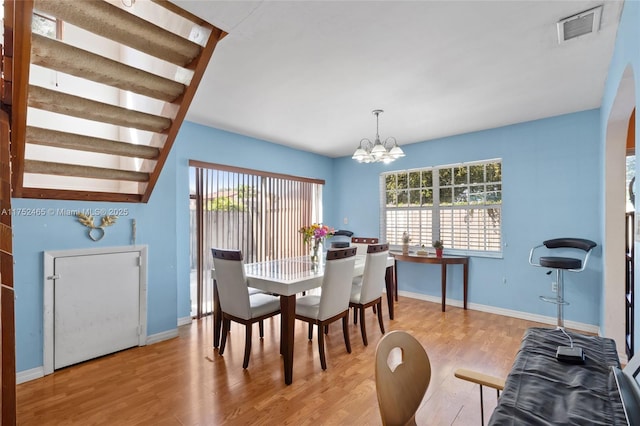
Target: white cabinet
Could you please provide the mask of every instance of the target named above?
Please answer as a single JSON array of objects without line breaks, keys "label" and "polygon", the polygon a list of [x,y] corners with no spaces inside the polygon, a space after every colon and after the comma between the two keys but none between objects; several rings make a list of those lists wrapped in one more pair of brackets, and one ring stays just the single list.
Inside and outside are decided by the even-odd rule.
[{"label": "white cabinet", "polygon": [[46,374],[63,367],[135,346],[144,345],[146,338],[146,247],[137,246],[96,250],[45,252],[45,265],[44,299],[45,305],[44,320],[45,338],[44,369]]}]

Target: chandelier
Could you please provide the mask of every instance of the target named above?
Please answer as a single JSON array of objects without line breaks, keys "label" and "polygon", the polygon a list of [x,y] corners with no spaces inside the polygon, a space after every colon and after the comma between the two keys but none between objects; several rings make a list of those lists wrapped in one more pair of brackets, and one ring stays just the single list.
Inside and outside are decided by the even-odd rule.
[{"label": "chandelier", "polygon": [[379,115],[385,111],[379,109],[371,111],[376,117],[376,134],[375,141],[371,142],[368,138],[363,138],[360,142],[359,146],[351,158],[361,163],[367,163],[378,162],[389,163],[397,159],[405,156],[403,150],[399,147],[395,138],[391,137],[387,138],[384,143],[380,141],[378,126]]}]

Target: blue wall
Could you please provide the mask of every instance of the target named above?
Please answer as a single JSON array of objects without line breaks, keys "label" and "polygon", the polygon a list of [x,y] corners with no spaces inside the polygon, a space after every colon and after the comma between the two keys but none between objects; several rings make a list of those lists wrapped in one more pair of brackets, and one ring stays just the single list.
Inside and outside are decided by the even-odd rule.
[{"label": "blue wall", "polygon": [[[333,216],[325,216],[328,224],[340,223],[347,216],[350,224],[344,226],[361,236],[379,236],[379,176],[381,172],[496,158],[502,158],[503,184],[503,259],[473,257],[470,264],[469,302],[555,317],[555,306],[538,300],[538,295],[551,293],[551,279],[542,268],[531,267],[528,263],[529,249],[546,239],[565,236],[575,236],[599,241],[600,233],[599,193],[600,183],[599,136],[599,109],[404,146],[406,157],[387,165],[358,164],[349,158],[336,159],[336,177],[341,183],[341,189],[334,194],[337,207]],[[580,274],[565,274],[565,296],[572,303],[565,311],[565,319],[598,325],[600,309],[601,257],[597,249],[592,257],[588,270]],[[440,268],[413,264],[400,263],[398,272],[399,290],[440,296]],[[450,267],[447,294],[449,298],[462,300],[461,267]]]},{"label": "blue wall", "polygon": [[[501,259],[473,258],[470,267],[470,302],[554,317],[553,306],[538,301],[537,295],[549,292],[550,280],[541,269],[527,265],[528,249],[544,239],[564,235],[574,235],[598,240],[600,221],[596,188],[600,187],[598,150],[599,110],[594,110],[490,130],[404,146],[407,157],[387,166],[358,164],[347,158],[331,159],[191,123],[185,123],[148,205],[14,199],[14,207],[55,209],[128,208],[131,215],[121,217],[100,242],[92,242],[73,216],[14,217],[15,253],[17,369],[21,371],[42,366],[42,252],[47,250],[126,245],[131,241],[130,220],[137,219],[137,243],[149,245],[148,308],[148,333],[152,335],[176,329],[177,319],[190,315],[189,275],[189,159],[322,179],[326,179],[324,212],[325,222],[337,228],[350,229],[360,235],[378,235],[378,177],[382,170],[410,168],[494,158],[503,158],[503,207],[504,255]],[[579,277],[567,277],[567,297],[573,303],[566,313],[566,319],[598,325],[601,274],[600,257],[596,252],[591,267]],[[439,296],[439,271],[403,263],[399,268],[400,290]],[[447,290],[450,298],[462,300],[461,288],[454,284]],[[461,278],[461,272],[452,267],[449,281],[456,284]],[[341,223],[344,217],[350,218],[348,226]],[[579,278],[580,290],[575,290]]]},{"label": "blue wall", "polygon": [[[148,311],[147,326],[148,336],[176,329],[178,318],[190,317],[189,270],[189,192],[188,159],[224,164],[326,180],[326,193],[333,192],[335,184],[332,174],[333,163],[329,158],[190,123],[184,123],[171,154],[166,162],[149,203],[144,204],[60,201],[23,199],[12,199],[14,209],[43,209],[48,213],[43,216],[17,216],[13,217],[16,302],[16,360],[18,372],[43,366],[43,251],[131,245],[131,219],[136,219],[137,235],[136,244],[148,245]],[[75,216],[58,214],[58,210],[80,210],[84,209],[126,209],[128,214],[120,216],[116,224],[107,228],[105,237],[97,243],[87,238],[87,229],[79,224]],[[331,195],[324,204],[325,209],[332,209]]]},{"label": "blue wall", "polygon": [[[13,199],[12,206],[18,212],[22,209],[44,209],[47,213],[43,216],[14,215],[12,219],[14,238],[14,275],[16,299],[16,368],[20,371],[43,366],[43,251],[132,245],[132,219],[136,219],[137,234],[136,243],[140,245],[148,245],[148,309],[147,332],[151,335],[176,328],[177,308],[176,266],[177,262],[176,242],[175,173],[175,156],[171,154],[157,183],[156,189],[148,204],[114,203]],[[114,209],[121,213],[125,209],[127,214],[121,214],[115,225],[107,228],[105,235],[98,243],[89,239],[86,228],[80,224],[74,215],[65,215],[61,211],[87,209],[97,211]],[[96,214],[96,224],[103,214]]]},{"label": "blue wall", "polygon": [[[600,120],[601,126],[601,153],[602,169],[604,165],[604,149],[606,145],[606,139],[607,125],[623,74],[629,66],[632,72],[636,91],[632,96],[636,105],[640,105],[640,1],[625,1],[622,15],[618,28],[614,52],[610,64],[602,99]],[[640,312],[636,307],[634,322],[634,337],[636,348],[640,339]],[[638,133],[640,121],[640,116],[637,112],[635,125],[636,155],[639,138]],[[638,273],[638,257],[640,253],[636,250],[635,270],[637,275],[635,280],[637,288],[640,284]],[[640,163],[636,162],[635,176],[638,176],[640,169]],[[600,205],[604,206],[604,197],[600,201]],[[602,212],[602,219],[604,222],[604,212]]]},{"label": "blue wall", "polygon": [[[337,228],[348,228],[360,235],[373,236],[379,233],[378,178],[381,171],[404,169],[494,158],[503,159],[503,258],[472,258],[470,268],[470,302],[554,317],[554,306],[538,301],[537,295],[549,292],[551,278],[527,263],[529,249],[545,239],[565,235],[580,236],[600,243],[603,234],[601,189],[603,172],[602,155],[606,122],[623,71],[628,64],[633,65],[637,89],[640,60],[640,4],[626,1],[624,7],[601,109],[562,116],[495,129],[403,146],[408,156],[390,165],[360,165],[347,158],[332,159],[185,122],[148,205],[13,199],[14,208],[74,209],[127,208],[131,214],[121,217],[100,242],[92,242],[74,217],[53,214],[42,217],[18,216],[13,217],[16,300],[16,344],[17,372],[42,366],[42,297],[42,251],[126,245],[131,243],[130,220],[136,218],[138,231],[137,243],[149,245],[148,331],[150,335],[176,329],[177,318],[189,316],[189,278],[188,159],[197,160],[322,179],[326,179],[324,212],[325,222]],[[566,298],[573,303],[565,310],[567,320],[599,325],[603,258],[597,249],[588,270],[580,274],[566,274]],[[417,265],[403,264],[399,268],[400,290],[439,296],[439,273]],[[461,289],[455,284],[447,290],[452,299],[462,299]],[[452,284],[461,280],[460,271],[450,270]],[[342,224],[346,216],[350,223]]]}]

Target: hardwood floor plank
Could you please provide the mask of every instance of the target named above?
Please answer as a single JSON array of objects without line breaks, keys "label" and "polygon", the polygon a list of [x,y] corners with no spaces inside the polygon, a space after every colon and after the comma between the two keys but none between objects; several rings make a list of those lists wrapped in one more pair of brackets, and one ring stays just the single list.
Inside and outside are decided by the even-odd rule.
[{"label": "hardwood floor plank", "polygon": [[[17,416],[19,425],[220,425],[253,424],[257,425],[288,424],[297,425],[340,424],[381,425],[375,389],[374,359],[376,344],[382,336],[375,315],[366,315],[369,346],[363,346],[358,325],[350,323],[351,355],[346,352],[340,325],[331,327],[326,339],[327,371],[321,371],[316,340],[307,340],[307,325],[297,320],[295,328],[294,373],[292,386],[285,386],[282,358],[279,353],[279,317],[265,320],[265,338],[259,341],[255,330],[249,369],[243,371],[244,326],[232,325],[224,357],[212,347],[212,318],[208,317],[179,328],[178,338],[147,346],[134,348],[59,370],[44,378],[17,385]],[[504,378],[510,369],[524,331],[538,323],[452,307],[441,313],[440,304],[400,297],[395,307],[395,320],[390,321],[385,308],[384,316],[386,331],[402,329],[414,335],[425,347],[432,365],[431,383],[416,417],[418,424],[441,425],[467,425],[480,423],[479,387],[454,377],[453,372],[458,368],[468,368]],[[484,394],[486,420],[496,405],[495,391],[487,389]]]}]

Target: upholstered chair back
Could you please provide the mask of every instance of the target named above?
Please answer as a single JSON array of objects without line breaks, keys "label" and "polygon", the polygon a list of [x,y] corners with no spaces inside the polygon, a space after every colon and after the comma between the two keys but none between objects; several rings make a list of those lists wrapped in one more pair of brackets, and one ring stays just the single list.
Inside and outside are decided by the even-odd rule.
[{"label": "upholstered chair back", "polygon": [[369,245],[365,263],[365,267],[362,280],[362,288],[360,294],[360,303],[365,304],[380,297],[385,285],[386,264],[388,256],[389,247],[387,243],[381,244]]},{"label": "upholstered chair back", "polygon": [[327,258],[323,280],[318,315],[318,320],[325,320],[345,311],[348,310],[355,261],[355,257],[357,250],[355,247],[340,249],[332,249],[327,252]]},{"label": "upholstered chair back", "polygon": [[212,251],[214,264],[215,276],[221,309],[228,314],[244,319],[251,319],[251,314],[249,296],[249,292],[242,257],[242,253],[239,251],[217,249],[213,248]]}]

